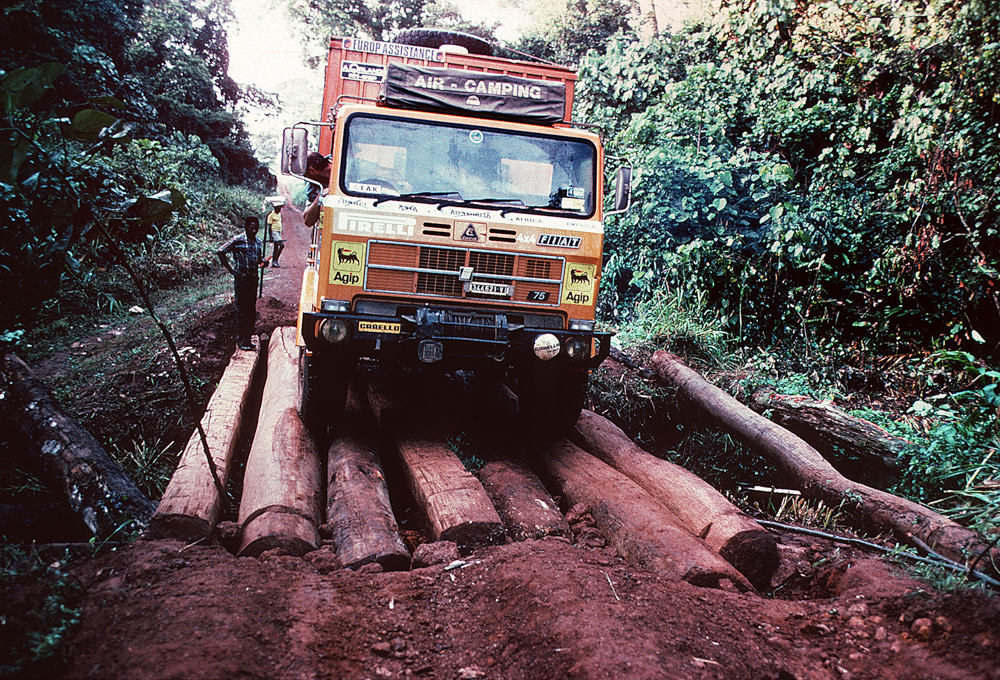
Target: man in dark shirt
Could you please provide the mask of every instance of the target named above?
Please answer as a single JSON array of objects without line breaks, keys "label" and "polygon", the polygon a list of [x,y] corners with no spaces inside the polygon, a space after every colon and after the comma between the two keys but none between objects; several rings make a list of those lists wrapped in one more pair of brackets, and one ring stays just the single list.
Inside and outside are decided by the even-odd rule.
[{"label": "man in dark shirt", "polygon": [[[237,346],[243,350],[254,350],[251,337],[256,317],[255,301],[256,301],[258,278],[261,268],[266,267],[270,258],[263,259],[263,243],[257,236],[259,229],[259,218],[250,216],[245,219],[244,233],[234,237],[217,250],[217,254],[224,267],[234,276],[234,286],[237,321]],[[229,261],[230,254],[233,262]]]},{"label": "man in dark shirt", "polygon": [[307,167],[303,176],[321,184],[323,188],[311,182],[307,184],[307,205],[303,212],[303,219],[307,227],[312,227],[319,219],[321,215],[321,199],[325,189],[329,186],[331,167],[330,158],[315,152],[310,152],[307,157]]}]

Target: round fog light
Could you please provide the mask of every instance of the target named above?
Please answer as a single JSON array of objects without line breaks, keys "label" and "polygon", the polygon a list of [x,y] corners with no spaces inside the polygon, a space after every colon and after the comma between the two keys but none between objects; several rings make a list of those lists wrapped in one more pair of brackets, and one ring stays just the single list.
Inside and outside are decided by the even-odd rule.
[{"label": "round fog light", "polygon": [[342,342],[346,339],[348,331],[347,323],[341,319],[325,319],[320,324],[320,333],[324,340],[332,344],[337,344]]},{"label": "round fog light", "polygon": [[560,350],[560,346],[558,338],[554,335],[549,333],[545,333],[536,337],[533,344],[533,350],[537,357],[544,361],[550,360],[559,354]]},{"label": "round fog light", "polygon": [[588,339],[576,337],[571,339],[567,342],[566,349],[567,355],[574,360],[583,360],[589,358],[590,352],[590,343]]}]

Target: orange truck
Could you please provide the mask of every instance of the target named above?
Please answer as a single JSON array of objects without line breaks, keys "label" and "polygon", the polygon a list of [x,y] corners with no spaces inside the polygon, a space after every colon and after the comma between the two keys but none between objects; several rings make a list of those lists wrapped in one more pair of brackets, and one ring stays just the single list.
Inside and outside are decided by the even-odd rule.
[{"label": "orange truck", "polygon": [[401,33],[392,43],[352,38],[331,39],[320,121],[301,122],[283,132],[282,173],[306,179],[310,128],[318,133],[318,153],[330,159],[330,174],[303,281],[300,306],[300,412],[309,427],[324,427],[342,411],[349,377],[359,365],[474,371],[508,381],[518,396],[520,414],[528,425],[556,431],[576,421],[585,397],[589,372],[608,356],[611,334],[595,330],[595,310],[601,276],[604,216],[629,209],[631,171],[626,165],[618,169],[613,210],[604,211],[604,156],[600,136],[571,122],[575,72],[561,66],[491,57],[487,44],[465,34],[417,29]]}]

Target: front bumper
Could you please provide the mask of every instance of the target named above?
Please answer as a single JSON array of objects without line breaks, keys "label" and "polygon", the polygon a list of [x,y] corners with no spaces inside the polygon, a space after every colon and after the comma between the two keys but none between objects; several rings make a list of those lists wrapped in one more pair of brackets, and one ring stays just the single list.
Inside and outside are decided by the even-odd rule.
[{"label": "front bumper", "polygon": [[[415,366],[440,363],[454,368],[474,368],[479,364],[521,367],[537,362],[569,369],[594,369],[609,355],[611,332],[561,330],[527,327],[521,324],[509,323],[504,313],[422,307],[416,309],[414,314],[393,317],[334,312],[304,313],[301,328],[306,347],[313,353],[337,353],[344,356],[363,357]],[[548,359],[539,358],[538,343],[546,344]],[[558,352],[555,348],[552,338],[558,343]]]}]

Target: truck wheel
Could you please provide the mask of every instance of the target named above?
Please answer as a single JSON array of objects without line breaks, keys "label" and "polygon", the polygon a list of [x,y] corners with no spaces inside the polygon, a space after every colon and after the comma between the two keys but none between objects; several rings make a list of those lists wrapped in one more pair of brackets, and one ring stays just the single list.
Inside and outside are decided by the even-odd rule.
[{"label": "truck wheel", "polygon": [[317,440],[323,443],[331,427],[335,425],[344,410],[349,379],[348,362],[342,359],[314,354],[309,356],[302,347],[299,358],[299,388],[298,411],[303,422]]},{"label": "truck wheel", "polygon": [[493,46],[485,40],[476,36],[455,31],[421,28],[401,30],[393,39],[395,43],[435,49],[448,44],[464,47],[472,54],[493,56]]},{"label": "truck wheel", "polygon": [[516,391],[518,398],[518,414],[522,425],[538,435],[547,436],[561,436],[570,430],[578,419],[586,399],[588,387],[588,371],[563,371],[541,370],[530,375],[519,378]]}]

